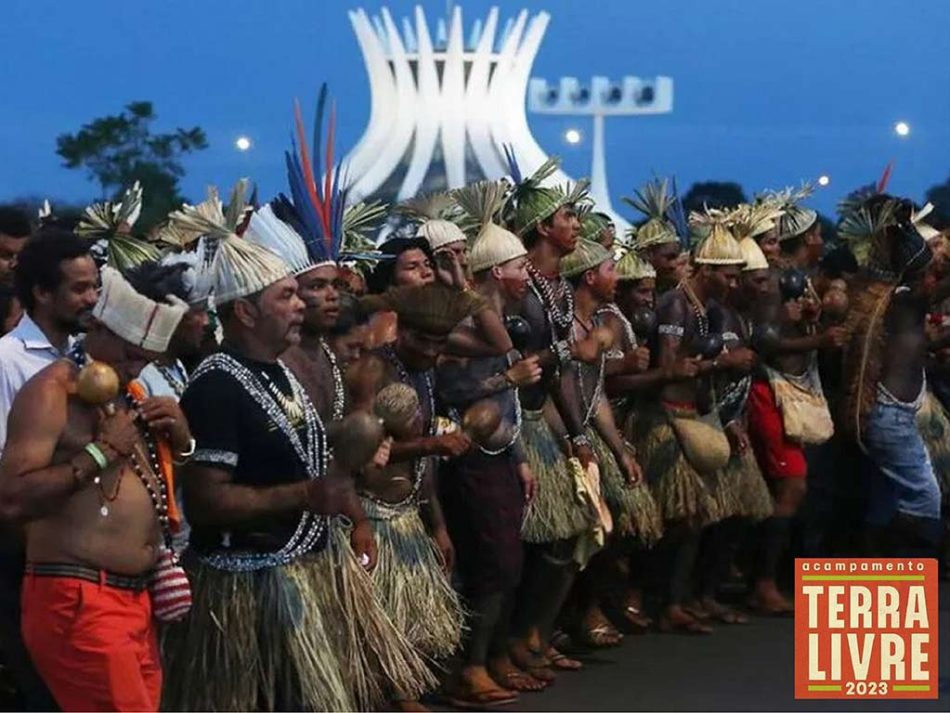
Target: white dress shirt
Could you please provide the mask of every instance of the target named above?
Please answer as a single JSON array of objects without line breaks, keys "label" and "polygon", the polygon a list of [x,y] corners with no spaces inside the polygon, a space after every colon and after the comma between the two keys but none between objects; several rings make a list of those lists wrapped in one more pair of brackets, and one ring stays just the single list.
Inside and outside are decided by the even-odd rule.
[{"label": "white dress shirt", "polygon": [[[28,314],[24,314],[16,328],[0,339],[0,456],[7,438],[7,420],[17,393],[29,379],[49,364],[66,356],[53,346],[48,338]],[[68,347],[72,346],[74,339],[70,336]]]}]

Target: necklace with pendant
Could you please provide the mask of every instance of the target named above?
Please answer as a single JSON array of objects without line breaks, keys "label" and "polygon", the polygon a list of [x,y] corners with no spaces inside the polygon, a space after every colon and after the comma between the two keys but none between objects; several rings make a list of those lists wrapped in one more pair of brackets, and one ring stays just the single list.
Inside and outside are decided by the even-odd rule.
[{"label": "necklace with pendant", "polygon": [[289,397],[283,393],[277,385],[266,372],[261,372],[265,379],[268,392],[274,398],[292,426],[295,427],[304,420],[305,413],[304,408],[295,394],[293,397]]}]

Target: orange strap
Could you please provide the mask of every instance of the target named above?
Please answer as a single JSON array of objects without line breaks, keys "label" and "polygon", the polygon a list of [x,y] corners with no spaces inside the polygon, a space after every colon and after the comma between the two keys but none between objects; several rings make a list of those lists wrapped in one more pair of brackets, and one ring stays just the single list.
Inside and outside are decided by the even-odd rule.
[{"label": "orange strap", "polygon": [[[168,439],[156,436],[156,452],[160,473],[158,474],[162,479],[165,485],[167,496],[167,513],[171,530],[177,533],[180,527],[181,517],[175,496],[174,467],[171,448]],[[140,381],[134,380],[128,384],[128,393],[135,401],[140,402],[146,399],[148,395]]]}]

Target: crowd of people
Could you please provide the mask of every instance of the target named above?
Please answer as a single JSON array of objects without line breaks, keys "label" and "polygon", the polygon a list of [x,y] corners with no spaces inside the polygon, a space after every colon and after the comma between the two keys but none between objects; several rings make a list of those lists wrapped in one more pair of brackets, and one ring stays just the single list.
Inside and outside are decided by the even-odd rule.
[{"label": "crowd of people", "polygon": [[667,180],[654,179],[630,200],[642,217],[624,237],[588,197],[585,183],[550,186],[555,159],[526,176],[510,154],[509,176],[393,205],[348,202],[348,192],[302,132],[288,158],[287,193],[256,206],[240,180],[225,204],[213,188],[204,203],[183,206],[147,235],[136,232],[140,187],[71,219],[48,211],[36,219],[11,206],[0,209],[0,507],[5,530],[0,585],[0,652],[24,710],[421,710],[434,694],[459,709],[494,709],[568,680],[583,665],[578,650],[617,646],[625,636],[650,630],[705,635],[756,616],[788,616],[791,556],[938,556],[945,545],[950,448],[946,237],[926,206],[886,193],[886,181],[855,192],[842,205],[833,248],[824,245],[818,213],[806,206],[809,189],[765,192],[747,204],[686,213]]}]

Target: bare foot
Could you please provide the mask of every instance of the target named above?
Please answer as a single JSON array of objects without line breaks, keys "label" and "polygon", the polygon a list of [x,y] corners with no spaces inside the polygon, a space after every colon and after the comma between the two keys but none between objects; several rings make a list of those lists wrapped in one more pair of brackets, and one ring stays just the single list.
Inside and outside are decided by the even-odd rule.
[{"label": "bare foot", "polygon": [[750,605],[758,613],[769,616],[780,616],[794,612],[794,604],[781,594],[773,580],[761,580],[756,583],[755,590],[751,599]]},{"label": "bare foot", "polygon": [[509,647],[510,660],[519,668],[534,677],[546,683],[551,683],[556,679],[556,675],[551,666],[551,660],[531,650],[527,642],[523,640],[514,640]]},{"label": "bare foot", "polygon": [[685,611],[683,607],[678,605],[669,605],[661,616],[658,625],[659,630],[666,633],[672,633],[674,632],[705,635],[713,633],[713,628],[703,623]]},{"label": "bare foot", "polygon": [[749,620],[747,616],[721,603],[712,597],[702,597],[701,604],[710,617],[727,624],[747,624]]}]

